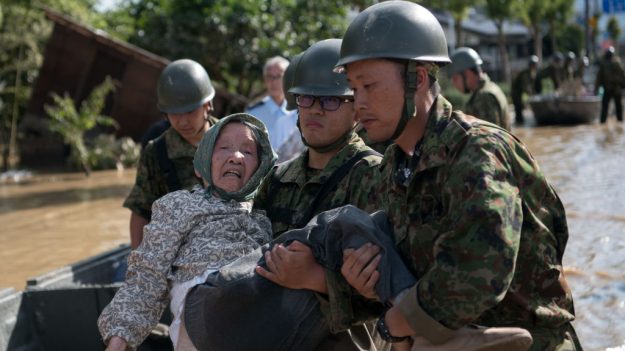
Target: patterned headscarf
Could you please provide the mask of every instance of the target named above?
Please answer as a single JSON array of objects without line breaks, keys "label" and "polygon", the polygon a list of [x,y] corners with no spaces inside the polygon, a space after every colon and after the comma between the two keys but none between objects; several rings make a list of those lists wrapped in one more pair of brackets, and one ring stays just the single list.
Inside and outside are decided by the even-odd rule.
[{"label": "patterned headscarf", "polygon": [[[274,165],[277,158],[272,149],[270,144],[267,130],[264,124],[259,120],[253,116],[245,113],[236,113],[223,118],[209,129],[204,135],[196,151],[194,158],[194,167],[207,182],[206,195],[210,197],[213,193],[217,193],[220,198],[227,200],[231,199],[239,202],[252,200],[261,182]],[[222,128],[227,124],[232,122],[241,123],[251,129],[257,142],[259,161],[258,167],[248,181],[239,191],[233,192],[228,192],[214,185],[212,181],[211,170],[211,160],[214,147],[218,136]]]}]

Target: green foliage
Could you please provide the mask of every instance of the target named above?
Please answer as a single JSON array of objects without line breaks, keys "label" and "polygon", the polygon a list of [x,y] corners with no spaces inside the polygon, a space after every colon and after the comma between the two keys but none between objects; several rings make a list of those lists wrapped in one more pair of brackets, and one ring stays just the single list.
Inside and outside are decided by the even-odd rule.
[{"label": "green foliage", "polygon": [[615,44],[617,41],[621,34],[621,29],[618,21],[616,17],[615,16],[611,16],[608,21],[607,24],[606,30],[610,38]]},{"label": "green foliage", "polygon": [[139,159],[141,149],[140,145],[134,142],[131,138],[127,137],[116,139],[114,134],[99,134],[87,144],[88,160],[93,169],[106,169],[117,168],[119,169],[128,168],[136,165]]},{"label": "green foliage", "polygon": [[560,27],[556,33],[557,40],[560,44],[560,48],[564,51],[571,51],[579,55],[582,51],[584,47],[584,30],[582,26],[576,23],[571,23],[564,26]]},{"label": "green foliage", "polygon": [[45,105],[45,112],[51,117],[50,126],[51,130],[60,134],[66,143],[70,145],[73,160],[80,164],[87,175],[90,175],[92,167],[91,153],[85,144],[84,138],[84,134],[98,125],[111,126],[116,126],[116,122],[110,117],[101,115],[107,95],[114,90],[114,83],[108,76],[102,84],[94,88],[90,95],[82,102],[79,110],[76,109],[74,102],[70,96],[66,94],[62,97],[54,93],[52,95],[54,102],[53,106]]},{"label": "green foliage", "polygon": [[201,0],[185,1],[163,0],[138,0],[127,4],[127,9],[134,19],[136,32],[129,40],[136,45],[171,59],[186,57],[199,61],[207,70],[212,79],[223,83],[227,89],[248,96],[254,95],[259,89],[264,61],[274,55],[292,56],[302,51],[318,40],[341,37],[348,24],[347,11],[352,2],[343,0],[336,1],[320,0],[312,2],[307,0],[274,0],[268,1],[246,0]]}]

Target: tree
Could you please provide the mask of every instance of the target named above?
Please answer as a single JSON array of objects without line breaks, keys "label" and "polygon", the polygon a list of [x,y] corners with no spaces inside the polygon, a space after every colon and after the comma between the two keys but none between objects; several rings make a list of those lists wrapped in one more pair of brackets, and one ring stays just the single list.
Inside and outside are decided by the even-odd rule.
[{"label": "tree", "polygon": [[609,19],[607,23],[606,30],[610,39],[611,39],[614,44],[615,49],[618,45],[616,45],[621,34],[621,29],[619,23],[617,19],[613,14]]},{"label": "tree", "polygon": [[545,2],[549,5],[546,6],[544,17],[548,25],[549,37],[551,41],[551,47],[553,52],[560,51],[560,48],[557,41],[557,29],[566,26],[566,25],[572,17],[573,11],[574,0],[553,0]]},{"label": "tree", "polygon": [[171,59],[186,57],[196,60],[204,66],[213,80],[220,82],[229,90],[247,96],[252,96],[260,89],[263,62],[270,56],[279,55],[290,57],[305,49],[314,42],[326,38],[341,37],[347,26],[347,11],[351,2],[343,1],[318,0],[313,2],[304,0],[275,0],[267,1],[245,0],[203,0],[185,1],[163,0],[139,0],[125,4],[134,19],[135,34],[128,39],[134,44]]},{"label": "tree", "polygon": [[448,11],[451,15],[454,21],[454,26],[456,41],[456,47],[464,46],[464,39],[462,33],[462,22],[467,18],[470,8],[482,4],[484,0],[438,0],[440,1],[432,0],[423,0],[424,5],[442,11]]},{"label": "tree", "polygon": [[515,5],[519,17],[530,32],[533,38],[534,44],[534,53],[542,60],[543,53],[542,52],[542,29],[545,14],[549,5],[549,1],[539,0],[524,0],[520,1],[516,1]]},{"label": "tree", "polygon": [[104,107],[106,98],[109,93],[114,90],[114,84],[111,78],[107,76],[104,82],[93,89],[89,96],[82,102],[79,110],[76,109],[73,99],[67,93],[62,97],[55,93],[51,94],[55,105],[47,105],[44,107],[47,114],[51,117],[50,126],[51,130],[60,134],[66,143],[69,144],[72,151],[72,159],[81,165],[87,176],[91,175],[91,168],[90,153],[85,143],[84,134],[98,125],[111,126],[116,126],[115,120],[107,116],[101,115],[101,112]]},{"label": "tree", "polygon": [[493,20],[497,29],[498,37],[497,35],[498,48],[502,64],[502,68],[504,81],[510,85],[509,59],[506,47],[506,36],[503,29],[503,25],[506,20],[510,20],[514,17],[515,9],[514,2],[507,0],[486,0],[485,7],[486,15]]}]

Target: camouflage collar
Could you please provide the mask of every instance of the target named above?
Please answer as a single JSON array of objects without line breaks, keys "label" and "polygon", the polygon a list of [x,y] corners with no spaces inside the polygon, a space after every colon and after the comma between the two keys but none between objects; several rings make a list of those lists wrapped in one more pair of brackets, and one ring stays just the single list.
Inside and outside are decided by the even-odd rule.
[{"label": "camouflage collar", "polygon": [[188,142],[174,129],[171,127],[162,134],[165,138],[167,146],[167,153],[170,159],[175,159],[186,158],[188,157],[193,158],[197,147],[193,145]]},{"label": "camouflage collar", "polygon": [[297,183],[301,189],[306,183],[324,183],[332,173],[359,151],[366,147],[365,143],[355,132],[348,144],[341,149],[328,163],[326,167],[319,174],[307,179],[305,170],[308,162],[308,150],[304,152],[290,163],[287,169],[282,177],[280,177],[280,181],[284,183]]},{"label": "camouflage collar", "polygon": [[[439,94],[431,110],[421,144],[421,158],[413,171],[418,172],[445,164],[448,157],[449,150],[454,149],[458,143],[462,142],[463,137],[467,132],[471,125],[464,119],[464,113],[457,111],[453,111],[451,103]],[[383,161],[380,167],[385,168],[389,162],[395,163],[397,152],[403,152],[396,144],[392,144],[387,150]]]}]

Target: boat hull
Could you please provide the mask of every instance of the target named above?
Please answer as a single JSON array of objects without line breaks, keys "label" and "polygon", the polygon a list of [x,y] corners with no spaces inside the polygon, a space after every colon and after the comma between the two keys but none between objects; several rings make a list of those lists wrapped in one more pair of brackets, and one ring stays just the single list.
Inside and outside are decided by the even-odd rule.
[{"label": "boat hull", "polygon": [[548,125],[563,124],[567,125],[578,124],[586,124],[595,122],[599,116],[601,108],[601,98],[598,96],[532,96],[529,101],[535,120],[538,125]]}]

